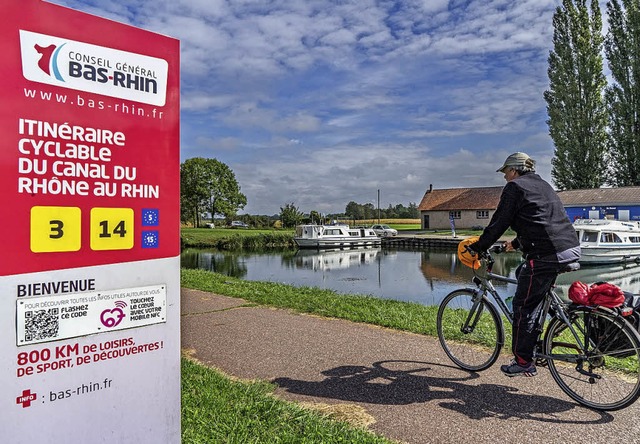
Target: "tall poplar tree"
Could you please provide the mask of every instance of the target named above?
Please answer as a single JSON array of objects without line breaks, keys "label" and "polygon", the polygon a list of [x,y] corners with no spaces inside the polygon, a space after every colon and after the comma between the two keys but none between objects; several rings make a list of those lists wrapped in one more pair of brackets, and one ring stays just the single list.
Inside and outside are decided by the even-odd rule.
[{"label": "tall poplar tree", "polygon": [[588,188],[597,188],[604,184],[606,179],[607,110],[604,99],[606,80],[603,71],[603,59],[601,53],[603,43],[601,14],[597,0],[591,0],[589,8],[586,0],[563,0],[562,6],[557,7],[553,19],[553,48],[548,59],[548,72],[550,87],[544,94],[547,105],[549,133],[555,145],[555,155],[552,161],[552,169],[551,174],[557,188],[561,190]]},{"label": "tall poplar tree", "polygon": [[606,89],[606,98],[609,114],[609,144],[611,165],[609,182],[617,186],[640,186],[640,0],[622,0],[623,9],[618,0],[610,0],[607,4],[609,20],[609,31],[605,40],[605,52],[614,82]]}]

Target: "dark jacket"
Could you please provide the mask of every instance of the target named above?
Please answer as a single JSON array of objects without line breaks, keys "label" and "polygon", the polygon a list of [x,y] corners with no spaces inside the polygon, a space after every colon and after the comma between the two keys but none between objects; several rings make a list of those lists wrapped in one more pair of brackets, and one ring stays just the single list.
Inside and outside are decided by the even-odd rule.
[{"label": "dark jacket", "polygon": [[499,204],[489,224],[484,230],[478,242],[469,246],[477,251],[484,251],[491,247],[510,226],[516,232],[517,237],[512,243],[514,247],[522,250],[525,257],[531,259],[551,259],[559,253],[578,247],[579,243],[577,235],[555,190],[536,173],[525,173],[506,184],[502,192]]}]

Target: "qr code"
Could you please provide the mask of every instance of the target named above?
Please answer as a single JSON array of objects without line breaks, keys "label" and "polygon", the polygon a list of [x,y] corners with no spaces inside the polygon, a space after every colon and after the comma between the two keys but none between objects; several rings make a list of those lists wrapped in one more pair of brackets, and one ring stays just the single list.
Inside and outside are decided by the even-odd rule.
[{"label": "qr code", "polygon": [[39,340],[58,337],[59,331],[59,308],[50,308],[52,309],[29,311],[25,311],[25,341],[30,341]]}]

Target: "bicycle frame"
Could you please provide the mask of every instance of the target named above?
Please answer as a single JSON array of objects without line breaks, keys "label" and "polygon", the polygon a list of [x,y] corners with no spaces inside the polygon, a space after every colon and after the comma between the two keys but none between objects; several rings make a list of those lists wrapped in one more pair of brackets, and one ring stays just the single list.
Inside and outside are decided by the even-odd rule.
[{"label": "bicycle frame", "polygon": [[[473,281],[481,291],[481,295],[491,294],[493,301],[512,326],[514,319],[514,315],[491,281],[495,280],[508,283],[517,284],[517,279],[511,278],[501,275],[492,272],[493,258],[489,256],[486,268],[487,272],[486,277],[474,276]],[[553,307],[556,316],[566,325],[576,341],[580,351],[585,350],[585,345],[571,324],[562,300],[553,290],[553,287],[546,293],[542,309],[539,313],[537,324],[540,331],[540,335],[542,335],[545,320],[549,313],[549,309]],[[584,358],[584,355],[572,356],[571,357],[556,355],[549,355],[543,354],[541,350],[536,350],[534,354],[534,358],[545,359],[551,359],[574,363]],[[584,332],[580,332],[584,337],[588,337]]]}]

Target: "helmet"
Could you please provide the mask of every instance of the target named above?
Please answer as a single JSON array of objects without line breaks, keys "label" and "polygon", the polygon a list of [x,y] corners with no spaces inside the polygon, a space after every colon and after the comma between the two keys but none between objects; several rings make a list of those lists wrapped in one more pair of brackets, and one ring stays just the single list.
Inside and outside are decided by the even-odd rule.
[{"label": "helmet", "polygon": [[480,239],[477,235],[463,240],[458,244],[457,253],[459,260],[466,266],[471,268],[475,270],[480,268],[481,264],[479,258],[477,254],[472,255],[467,249],[467,246],[476,242]]}]

